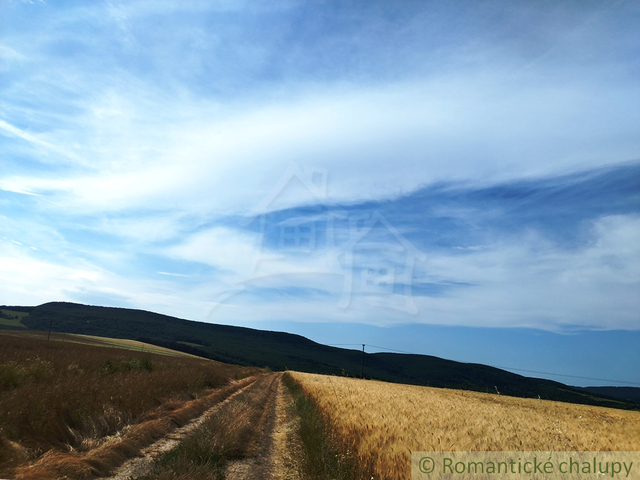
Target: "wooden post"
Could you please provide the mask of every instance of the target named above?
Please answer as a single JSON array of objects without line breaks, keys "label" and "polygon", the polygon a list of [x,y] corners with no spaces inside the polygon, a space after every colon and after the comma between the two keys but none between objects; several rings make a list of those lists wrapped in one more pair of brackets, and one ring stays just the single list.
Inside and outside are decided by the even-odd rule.
[{"label": "wooden post", "polygon": [[365,344],[362,344],[362,352],[361,369],[361,376],[362,380],[364,378],[363,376],[364,358],[365,348]]}]

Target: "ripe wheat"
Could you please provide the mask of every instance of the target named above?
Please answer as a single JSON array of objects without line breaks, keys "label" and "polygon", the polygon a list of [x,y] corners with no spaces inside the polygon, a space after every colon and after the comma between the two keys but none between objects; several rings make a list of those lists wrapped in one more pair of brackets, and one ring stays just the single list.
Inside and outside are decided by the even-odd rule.
[{"label": "ripe wheat", "polygon": [[410,451],[541,451],[633,451],[640,450],[640,412],[636,412],[534,399],[525,399],[466,391],[395,384],[357,379],[291,372],[292,377],[301,384],[305,393],[313,398],[334,429],[349,444],[355,445],[360,458],[370,460],[373,455],[376,473],[382,478],[410,478]]}]

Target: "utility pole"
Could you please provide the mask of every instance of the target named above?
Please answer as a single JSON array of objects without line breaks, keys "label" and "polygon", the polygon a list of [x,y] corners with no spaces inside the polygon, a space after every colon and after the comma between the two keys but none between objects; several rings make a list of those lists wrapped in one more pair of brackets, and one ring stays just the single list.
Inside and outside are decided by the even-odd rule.
[{"label": "utility pole", "polygon": [[51,333],[52,328],[53,316],[50,317],[50,322],[48,334],[47,341],[51,340],[50,339]]},{"label": "utility pole", "polygon": [[362,344],[362,352],[361,369],[361,376],[362,380],[364,378],[363,375],[364,360],[365,348],[365,344]]}]

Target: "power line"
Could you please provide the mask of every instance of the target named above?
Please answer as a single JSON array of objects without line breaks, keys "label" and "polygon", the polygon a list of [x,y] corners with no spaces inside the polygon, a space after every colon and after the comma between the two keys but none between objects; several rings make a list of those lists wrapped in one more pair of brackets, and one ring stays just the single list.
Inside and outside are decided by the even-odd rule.
[{"label": "power line", "polygon": [[495,366],[495,368],[499,368],[507,370],[513,370],[525,372],[557,376],[573,378],[589,380],[608,382],[612,382],[621,383],[640,386],[640,383],[620,380],[604,379],[600,378],[588,377],[572,375],[555,373],[539,371],[499,366]]},{"label": "power line", "polygon": [[415,355],[423,355],[425,354],[420,354],[404,351],[379,346],[371,345],[367,344],[371,347],[386,350],[395,352],[399,353]]},{"label": "power line", "polygon": [[[636,382],[620,380],[598,378],[548,372],[510,367],[493,365],[495,366],[492,367],[507,370],[512,370],[531,373],[579,379],[606,382],[620,383],[629,385],[640,386],[640,383]],[[370,347],[393,352],[414,355],[426,355],[420,353],[403,351],[386,347],[367,344]],[[363,344],[332,344],[331,346],[359,346]]]}]

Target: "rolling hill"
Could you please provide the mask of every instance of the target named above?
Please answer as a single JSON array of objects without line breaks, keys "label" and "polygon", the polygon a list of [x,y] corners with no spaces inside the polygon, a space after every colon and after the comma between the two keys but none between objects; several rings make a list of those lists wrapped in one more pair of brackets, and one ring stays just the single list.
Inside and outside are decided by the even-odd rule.
[{"label": "rolling hill", "polygon": [[[299,335],[191,321],[140,310],[92,306],[61,302],[53,302],[34,307],[0,306],[4,321],[0,323],[0,328],[24,328],[32,330],[82,334],[137,340],[229,363],[270,368],[274,370],[295,370],[304,372],[351,376],[360,376],[362,355],[360,351],[337,348],[319,344]],[[485,365],[452,361],[432,356],[389,353],[366,353],[364,363],[364,377],[378,380],[436,387],[454,388],[529,398],[538,398],[627,409],[640,409],[640,404],[630,397],[623,399],[610,395],[613,390],[597,391],[571,387],[555,381],[526,377]]]}]

